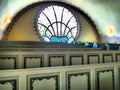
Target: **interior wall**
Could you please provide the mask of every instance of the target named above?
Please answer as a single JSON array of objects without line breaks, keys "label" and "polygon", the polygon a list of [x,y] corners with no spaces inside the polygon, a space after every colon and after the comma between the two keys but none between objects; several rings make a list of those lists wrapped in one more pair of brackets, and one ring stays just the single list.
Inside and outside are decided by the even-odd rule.
[{"label": "interior wall", "polygon": [[[34,20],[37,12],[44,4],[39,4],[41,5],[38,5],[34,7],[28,9],[28,11],[24,12],[14,23],[11,27],[13,28],[10,28],[9,33],[7,33],[7,36],[6,34],[4,40],[15,41],[39,41],[41,40],[40,35],[39,37],[35,31],[35,27],[36,28],[34,24]],[[93,42],[97,42],[99,40],[97,39],[98,37],[96,34],[95,36],[94,29],[90,24],[90,23],[93,24],[82,14],[80,13],[82,12],[80,12],[76,10],[75,10],[71,7],[73,9],[73,13],[75,13],[79,20],[77,21],[80,21],[81,26],[80,27],[80,34],[77,40],[84,42],[87,41]]]},{"label": "interior wall", "polygon": [[37,37],[34,26],[34,21],[35,15],[38,10],[39,7],[35,7],[33,8],[32,8],[27,11],[23,14],[21,14],[23,15],[18,18],[20,19],[17,19],[17,20],[12,27],[10,31],[8,37],[7,35],[7,40],[11,40],[12,42],[12,40],[17,41],[39,41],[41,40]]},{"label": "interior wall", "polygon": [[[79,14],[80,21],[79,19],[81,26],[80,35],[78,39],[79,41],[83,42],[87,41],[92,42],[98,42],[98,38],[97,40],[98,36],[95,34],[94,29],[90,24],[92,22],[87,21],[87,20],[83,15]],[[92,38],[91,39],[91,37],[92,37]]]},{"label": "interior wall", "polygon": [[[120,24],[119,26],[120,21],[119,14],[120,16],[120,11],[119,9],[120,5],[120,1],[118,0],[111,0],[107,1],[103,0],[56,0],[55,2],[59,1],[62,2],[70,4],[80,9],[86,13],[94,22],[94,23],[99,31],[99,33],[101,36],[102,40],[100,41],[105,42],[114,43],[112,42],[120,43]],[[5,32],[7,27],[8,27],[12,20],[18,12],[22,11],[21,10],[29,5],[36,3],[37,3],[45,1],[49,2],[50,1],[55,1],[53,0],[24,0],[26,1],[17,0],[13,1],[9,0],[0,0],[0,32],[0,41],[4,35],[4,31]],[[109,32],[112,30],[112,32],[110,34]],[[110,28],[105,28],[108,27]],[[112,29],[111,28],[112,26]]]}]

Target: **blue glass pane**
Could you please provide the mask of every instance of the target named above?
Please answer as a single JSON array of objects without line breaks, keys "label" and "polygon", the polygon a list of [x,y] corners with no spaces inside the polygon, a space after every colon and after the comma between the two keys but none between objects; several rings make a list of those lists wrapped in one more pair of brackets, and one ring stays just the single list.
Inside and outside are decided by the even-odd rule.
[{"label": "blue glass pane", "polygon": [[50,42],[63,42],[67,43],[68,42],[68,38],[64,36],[53,36],[50,38]]},{"label": "blue glass pane", "polygon": [[98,46],[96,42],[93,43],[93,48],[97,48]]}]

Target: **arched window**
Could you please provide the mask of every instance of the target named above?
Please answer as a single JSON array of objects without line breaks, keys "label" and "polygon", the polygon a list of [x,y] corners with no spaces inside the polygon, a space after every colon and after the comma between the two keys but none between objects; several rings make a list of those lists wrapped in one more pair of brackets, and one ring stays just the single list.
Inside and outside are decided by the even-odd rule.
[{"label": "arched window", "polygon": [[39,33],[43,38],[46,42],[63,42],[70,43],[76,39],[79,34],[77,19],[76,18],[71,11],[67,8],[61,5],[57,5],[53,4],[51,5],[49,5],[45,7],[41,10],[39,11],[37,15],[38,15],[36,23],[37,24],[37,28]]}]

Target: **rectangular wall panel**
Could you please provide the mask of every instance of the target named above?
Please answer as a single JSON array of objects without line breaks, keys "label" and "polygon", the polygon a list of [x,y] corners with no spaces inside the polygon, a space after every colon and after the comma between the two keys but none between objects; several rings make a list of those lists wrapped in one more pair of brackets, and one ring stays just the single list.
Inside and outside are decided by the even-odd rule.
[{"label": "rectangular wall panel", "polygon": [[17,67],[17,56],[0,56],[0,69],[16,69]]},{"label": "rectangular wall panel", "polygon": [[118,75],[119,73],[117,80],[118,78],[118,90],[120,90],[120,66],[118,69]]},{"label": "rectangular wall panel", "polygon": [[116,61],[119,62],[120,62],[120,54],[116,54]]},{"label": "rectangular wall panel", "polygon": [[111,54],[103,54],[103,63],[113,62],[113,55]]},{"label": "rectangular wall panel", "polygon": [[0,90],[18,90],[19,86],[18,85],[18,77],[0,77]]},{"label": "rectangular wall panel", "polygon": [[58,56],[49,56],[49,62],[48,60],[49,64],[49,67],[54,66],[64,66],[65,64],[65,57],[60,55],[56,55]]},{"label": "rectangular wall panel", "polygon": [[35,75],[31,76],[33,75],[29,76],[28,77],[28,90],[60,90],[60,89],[59,85],[60,87],[59,82],[59,74],[53,74],[55,73],[51,74],[47,74]]},{"label": "rectangular wall panel", "polygon": [[88,72],[68,72],[67,75],[67,90],[91,90],[90,81],[90,73]]},{"label": "rectangular wall panel", "polygon": [[88,59],[87,63],[90,64],[96,64],[100,62],[99,59],[99,55],[88,55]]},{"label": "rectangular wall panel", "polygon": [[70,65],[82,65],[83,63],[83,56],[81,55],[73,55],[71,56],[70,57],[70,62],[69,60]]},{"label": "rectangular wall panel", "polygon": [[97,90],[115,90],[115,86],[114,83],[115,85],[114,80],[114,70],[113,69],[109,69],[107,70],[102,70],[96,71],[97,76],[96,81],[97,79],[96,83],[97,81],[97,88],[96,86]]},{"label": "rectangular wall panel", "polygon": [[26,56],[28,57],[24,57],[24,68],[30,68],[43,67],[43,57],[41,56]]}]

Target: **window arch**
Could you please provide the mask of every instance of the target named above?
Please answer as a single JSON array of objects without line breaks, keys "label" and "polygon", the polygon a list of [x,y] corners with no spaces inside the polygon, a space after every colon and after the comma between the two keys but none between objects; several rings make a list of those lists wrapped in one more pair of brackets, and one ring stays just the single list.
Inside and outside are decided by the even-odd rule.
[{"label": "window arch", "polygon": [[55,4],[51,4],[49,5],[48,5],[41,9],[37,14],[36,25],[37,23],[37,29],[40,35],[44,40],[44,41],[49,42],[63,42],[70,43],[75,40],[78,36],[79,34],[79,30],[78,25],[79,25],[75,16],[70,10],[62,5]]}]

